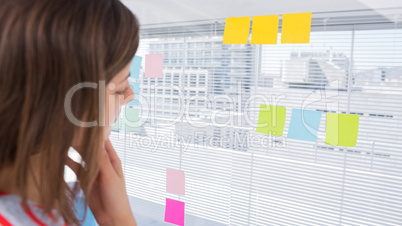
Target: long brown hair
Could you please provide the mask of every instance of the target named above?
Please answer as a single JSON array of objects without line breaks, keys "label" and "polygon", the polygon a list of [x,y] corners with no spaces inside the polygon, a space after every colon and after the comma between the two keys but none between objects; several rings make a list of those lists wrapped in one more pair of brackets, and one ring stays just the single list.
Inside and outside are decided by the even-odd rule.
[{"label": "long brown hair", "polygon": [[[67,159],[67,152],[80,127],[73,124],[66,115],[64,105],[66,94],[74,85],[84,82],[98,83],[102,80],[108,82],[133,58],[138,47],[139,37],[139,26],[137,20],[130,10],[117,0],[0,0],[0,150],[0,170],[6,167],[12,167],[16,173],[15,181],[6,183],[15,183],[25,204],[28,190],[27,183],[31,167],[29,158],[39,152],[43,154],[40,163],[40,181],[36,181],[40,192],[41,203],[48,213],[54,206],[55,199],[59,204],[59,212],[70,223],[78,223],[73,211],[73,201],[75,195],[64,181],[64,164]],[[88,198],[90,186],[95,179],[99,168],[97,161],[104,128],[100,126],[85,129],[82,138],[85,142],[81,148],[81,155],[86,168],[80,171],[77,176],[85,194]],[[94,121],[104,117],[104,104],[99,102],[99,89],[85,88],[75,93],[71,105],[73,116],[85,122]]]}]

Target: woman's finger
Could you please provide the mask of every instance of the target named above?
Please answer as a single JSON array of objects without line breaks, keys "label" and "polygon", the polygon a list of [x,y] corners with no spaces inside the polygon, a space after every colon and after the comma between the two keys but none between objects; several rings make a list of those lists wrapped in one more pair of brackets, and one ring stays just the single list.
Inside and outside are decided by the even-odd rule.
[{"label": "woman's finger", "polygon": [[114,166],[113,166],[108,153],[104,148],[101,153],[101,158],[99,167],[99,174],[103,180],[108,180],[108,181],[117,176],[119,176],[119,175],[114,168]]},{"label": "woman's finger", "polygon": [[121,161],[118,156],[109,139],[105,141],[105,148],[109,157],[111,163],[113,167],[117,174],[121,178],[123,178],[123,172],[122,168]]}]

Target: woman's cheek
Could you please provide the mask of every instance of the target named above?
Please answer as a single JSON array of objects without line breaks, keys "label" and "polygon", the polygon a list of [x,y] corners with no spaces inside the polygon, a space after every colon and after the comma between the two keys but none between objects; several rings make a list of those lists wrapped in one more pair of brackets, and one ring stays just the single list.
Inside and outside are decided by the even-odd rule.
[{"label": "woman's cheek", "polygon": [[115,111],[117,114],[116,121],[119,116],[121,112],[122,105],[125,105],[121,103],[123,103],[124,96],[122,95],[120,95],[118,101],[116,102],[114,107]]}]

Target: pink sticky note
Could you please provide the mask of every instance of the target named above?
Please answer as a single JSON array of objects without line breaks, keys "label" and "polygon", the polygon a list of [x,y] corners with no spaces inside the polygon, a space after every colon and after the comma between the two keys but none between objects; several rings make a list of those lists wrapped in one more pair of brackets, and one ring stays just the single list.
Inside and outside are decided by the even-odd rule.
[{"label": "pink sticky note", "polygon": [[145,55],[145,77],[153,78],[162,77],[163,77],[163,55],[161,54],[149,54]]},{"label": "pink sticky note", "polygon": [[166,197],[166,201],[165,216],[164,221],[170,223],[175,224],[180,226],[184,226],[184,215],[185,203],[183,202],[167,198]]},{"label": "pink sticky note", "polygon": [[166,172],[166,192],[185,196],[185,176],[183,171],[171,169],[167,169]]}]

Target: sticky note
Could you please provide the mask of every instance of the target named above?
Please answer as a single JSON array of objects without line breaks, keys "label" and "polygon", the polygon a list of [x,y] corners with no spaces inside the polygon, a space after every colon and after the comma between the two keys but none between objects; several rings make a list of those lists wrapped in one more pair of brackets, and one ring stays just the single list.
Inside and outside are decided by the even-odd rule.
[{"label": "sticky note", "polygon": [[[89,226],[93,225],[97,225],[95,218],[92,212],[89,207],[89,206],[86,205],[86,201],[84,197],[78,196],[77,195],[75,203],[74,204],[75,209],[74,213],[77,218],[77,219],[82,220],[84,221],[79,224],[82,225]],[[79,191],[82,192],[82,190]],[[86,215],[85,213],[86,210]]]},{"label": "sticky note", "polygon": [[166,172],[166,192],[185,196],[185,175],[183,171],[171,169],[167,169]]},{"label": "sticky note", "polygon": [[311,20],[312,14],[311,12],[310,13],[306,13],[284,14],[283,17],[282,22],[281,43],[308,43],[310,42]]},{"label": "sticky note", "polygon": [[163,77],[163,55],[161,54],[149,54],[145,55],[145,77],[153,78],[162,77]]},{"label": "sticky note", "polygon": [[270,15],[268,16],[253,16],[252,25],[251,45],[252,44],[277,44],[277,40],[279,21],[279,15]]},{"label": "sticky note", "polygon": [[247,44],[248,40],[249,33],[250,27],[250,21],[251,17],[234,17],[230,18],[226,18],[225,28],[224,33],[223,40],[223,44]]},{"label": "sticky note", "polygon": [[183,202],[167,198],[166,199],[165,216],[164,221],[170,223],[175,224],[180,226],[184,226],[184,219],[185,203]]},{"label": "sticky note", "polygon": [[129,82],[130,85],[134,93],[135,98],[126,104],[129,106],[138,106],[139,104],[140,88],[140,83],[136,82]]},{"label": "sticky note", "polygon": [[139,111],[138,109],[130,108],[123,108],[123,126],[125,131],[138,132],[139,130]]},{"label": "sticky note", "polygon": [[326,129],[326,133],[325,144],[336,146],[340,146],[351,147],[355,146],[357,142],[359,123],[359,115],[349,114],[345,114],[327,113]]},{"label": "sticky note", "polygon": [[140,69],[141,67],[142,57],[138,56],[135,56],[132,61],[131,63],[130,72],[130,77],[135,79],[139,79]]},{"label": "sticky note", "polygon": [[260,109],[258,123],[256,130],[256,132],[272,135],[278,136],[282,136],[284,128],[286,116],[286,109],[285,107],[277,106],[265,105],[261,104]]},{"label": "sticky note", "polygon": [[316,111],[296,109],[293,109],[288,132],[287,138],[294,139],[316,142],[317,138],[317,135],[320,124],[322,113],[321,111]]}]

